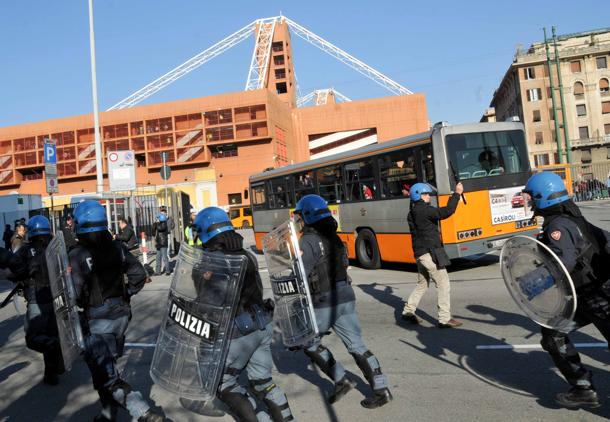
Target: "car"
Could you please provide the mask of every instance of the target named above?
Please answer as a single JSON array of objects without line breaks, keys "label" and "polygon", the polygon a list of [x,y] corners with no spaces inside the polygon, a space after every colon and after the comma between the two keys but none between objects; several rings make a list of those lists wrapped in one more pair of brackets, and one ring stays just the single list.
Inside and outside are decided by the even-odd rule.
[{"label": "car", "polygon": [[519,192],[517,192],[513,197],[511,201],[512,208],[517,208],[524,207],[524,199],[521,193]]}]

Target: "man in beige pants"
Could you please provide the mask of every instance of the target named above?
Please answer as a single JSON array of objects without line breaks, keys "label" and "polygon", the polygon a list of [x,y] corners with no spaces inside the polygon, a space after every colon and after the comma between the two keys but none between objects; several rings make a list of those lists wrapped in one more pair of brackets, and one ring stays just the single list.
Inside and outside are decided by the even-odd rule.
[{"label": "man in beige pants", "polygon": [[446,207],[437,208],[430,205],[430,195],[434,190],[426,183],[417,183],[410,188],[411,209],[408,218],[414,253],[417,261],[418,271],[418,282],[416,287],[409,297],[402,313],[402,318],[415,324],[421,322],[415,313],[420,300],[428,288],[431,281],[435,283],[438,290],[438,327],[443,328],[453,328],[461,326],[461,322],[451,318],[450,305],[450,282],[446,267],[450,261],[443,247],[438,228],[438,222],[451,216],[456,210],[460,196],[463,192],[462,184],[458,183],[455,190]]}]

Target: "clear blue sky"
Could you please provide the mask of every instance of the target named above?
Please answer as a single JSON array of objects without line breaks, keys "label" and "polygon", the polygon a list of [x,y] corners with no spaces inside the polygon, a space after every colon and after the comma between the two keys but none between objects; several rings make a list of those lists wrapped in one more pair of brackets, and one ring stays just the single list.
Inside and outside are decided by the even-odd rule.
[{"label": "clear blue sky", "polygon": [[[603,1],[518,1],[512,2],[478,1],[328,1],[235,1],[231,2],[199,0],[95,0],[95,20],[100,110],[104,110],[172,68],[257,18],[284,14],[415,92],[425,92],[431,121],[445,120],[456,123],[478,121],[511,61],[517,44],[526,46],[542,39],[542,27],[556,25],[560,34],[610,26],[607,13],[601,13]],[[4,126],[88,113],[92,110],[91,98],[87,0],[28,0],[24,1],[2,1],[0,7],[0,126]],[[151,103],[243,90],[254,42],[252,38],[220,56],[146,100]],[[299,84],[303,94],[319,88],[333,87],[352,99],[391,95],[381,87],[293,35],[294,57]]]}]

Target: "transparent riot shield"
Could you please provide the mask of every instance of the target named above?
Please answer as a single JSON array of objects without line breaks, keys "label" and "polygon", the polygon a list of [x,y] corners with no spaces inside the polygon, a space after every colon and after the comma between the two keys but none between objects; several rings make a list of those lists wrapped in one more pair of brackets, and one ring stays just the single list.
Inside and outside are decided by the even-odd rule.
[{"label": "transparent riot shield", "polygon": [[247,265],[247,258],[243,256],[228,255],[218,252],[211,252],[182,243],[168,298],[167,310],[161,325],[151,366],[150,374],[154,382],[168,391],[185,398],[205,401],[213,398],[223,375],[223,369],[231,338],[234,318]]},{"label": "transparent riot shield", "polygon": [[575,289],[570,276],[560,259],[545,245],[533,238],[526,236],[515,236],[507,241],[502,248],[500,260],[501,270],[505,283],[512,297],[522,310],[535,322],[544,327],[566,332],[570,332],[574,325],[573,320],[577,305],[577,298]]},{"label": "transparent riot shield", "polygon": [[76,293],[73,282],[66,248],[62,232],[58,231],[46,248],[45,255],[53,301],[53,306],[57,323],[59,336],[65,369],[70,370],[74,361],[78,358],[84,349],[84,339],[76,302]]},{"label": "transparent riot shield", "polygon": [[281,331],[284,345],[288,347],[292,347],[306,344],[318,334],[318,330],[308,283],[301,256],[295,224],[291,221],[287,221],[262,238],[263,249],[269,272],[270,280],[275,301],[275,318]]}]

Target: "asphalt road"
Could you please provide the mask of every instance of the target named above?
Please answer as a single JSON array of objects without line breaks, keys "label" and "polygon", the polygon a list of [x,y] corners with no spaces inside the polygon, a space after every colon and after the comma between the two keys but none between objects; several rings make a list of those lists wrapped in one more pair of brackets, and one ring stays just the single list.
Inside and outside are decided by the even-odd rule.
[{"label": "asphalt road", "polygon": [[[424,297],[418,313],[425,320],[422,326],[407,325],[399,320],[404,299],[415,286],[416,272],[413,266],[386,265],[379,271],[368,271],[352,266],[350,271],[357,297],[357,307],[366,344],[378,356],[395,398],[391,404],[376,410],[363,409],[358,403],[369,390],[352,358],[334,334],[325,338],[325,342],[358,382],[357,388],[333,406],[326,405],[323,398],[332,390],[332,383],[313,368],[303,354],[285,351],[277,341],[273,350],[276,382],[286,390],[295,417],[300,421],[495,421],[600,421],[610,418],[610,373],[605,364],[610,361],[607,348],[599,347],[603,339],[591,326],[573,336],[573,341],[588,346],[580,349],[584,363],[592,367],[600,396],[608,403],[595,410],[566,410],[554,405],[553,395],[567,389],[567,385],[559,375],[550,358],[539,346],[540,335],[537,326],[522,314],[509,296],[500,277],[497,255],[488,255],[455,263],[451,269],[453,316],[465,323],[460,329],[442,330],[436,328],[436,292],[433,287]],[[86,366],[80,361],[54,388],[42,384],[42,356],[25,348],[22,316],[10,305],[0,311],[0,421],[89,421],[99,412],[99,405]],[[175,396],[152,384],[148,371],[153,351],[149,345],[155,342],[158,326],[163,313],[170,277],[160,276],[133,299],[133,319],[128,331],[128,342],[133,344],[120,361],[126,379],[146,396],[172,421],[234,420],[230,417],[206,418],[183,410]],[[610,202],[599,201],[582,205],[583,212],[592,222],[610,230]],[[268,288],[264,259],[259,255],[262,276]],[[8,293],[9,283],[0,284],[0,300]],[[252,242],[252,232],[243,232],[248,242]],[[123,411],[119,420],[126,421],[130,418]]]}]

